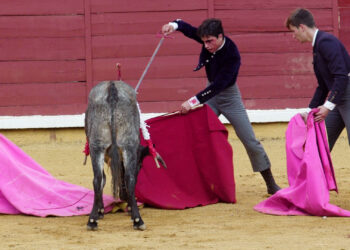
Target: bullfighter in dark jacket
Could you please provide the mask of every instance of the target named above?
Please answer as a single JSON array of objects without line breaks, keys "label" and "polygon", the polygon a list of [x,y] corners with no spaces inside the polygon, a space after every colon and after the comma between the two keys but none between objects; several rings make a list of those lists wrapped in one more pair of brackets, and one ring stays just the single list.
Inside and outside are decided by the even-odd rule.
[{"label": "bullfighter in dark jacket", "polygon": [[203,45],[200,55],[198,65],[194,71],[200,70],[203,66],[205,68],[208,81],[207,87],[181,105],[181,112],[186,113],[194,106],[205,103],[208,104],[217,115],[223,114],[233,126],[238,137],[244,145],[249,157],[254,171],[261,173],[266,183],[268,193],[273,194],[281,188],[275,182],[270,168],[271,166],[269,159],[262,145],[256,138],[243,103],[240,92],[236,83],[241,61],[240,55],[238,49],[232,40],[224,35],[221,20],[212,18],[206,20],[197,28],[179,19],[162,26],[163,35],[167,35],[177,30],[181,32],[186,36],[198,42]]},{"label": "bullfighter in dark jacket", "polygon": [[325,120],[327,130],[329,146],[331,151],[342,130],[346,127],[349,143],[350,144],[349,136],[350,132],[350,57],[343,44],[336,37],[331,34],[318,30],[311,12],[305,9],[297,9],[291,13],[286,22],[286,27],[293,32],[294,37],[302,43],[307,42],[311,42],[313,47],[313,57],[314,71],[318,82],[318,86],[310,103],[308,108],[320,108],[315,117],[316,122]]}]

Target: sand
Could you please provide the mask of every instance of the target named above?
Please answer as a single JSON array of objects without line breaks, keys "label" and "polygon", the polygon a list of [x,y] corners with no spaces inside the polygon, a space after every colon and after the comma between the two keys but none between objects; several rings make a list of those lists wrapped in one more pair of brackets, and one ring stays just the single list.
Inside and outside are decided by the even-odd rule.
[{"label": "sand", "polygon": [[[234,165],[237,203],[233,204],[220,203],[203,207],[199,207],[183,210],[163,210],[145,206],[140,211],[147,227],[147,231],[135,231],[128,215],[122,212],[108,214],[99,223],[99,231],[86,231],[87,216],[42,218],[20,215],[0,215],[0,249],[289,249],[350,249],[350,218],[326,218],[310,216],[277,216],[262,214],[253,210],[254,205],[267,198],[266,189],[260,174],[253,172],[243,146],[229,127],[230,136],[229,140],[234,150]],[[92,171],[90,161],[86,166],[82,166],[83,158],[82,150],[85,142],[84,129],[59,129],[55,130],[4,130],[0,132],[14,142],[55,177],[68,182],[87,187],[92,189]],[[287,187],[285,145],[284,132],[287,125],[283,122],[274,124],[255,124],[254,129],[269,155],[276,180],[281,187]],[[332,153],[339,190],[339,194],[331,192],[331,202],[350,211],[350,150],[345,133],[341,135]],[[110,194],[110,186],[106,185],[105,192]]]}]

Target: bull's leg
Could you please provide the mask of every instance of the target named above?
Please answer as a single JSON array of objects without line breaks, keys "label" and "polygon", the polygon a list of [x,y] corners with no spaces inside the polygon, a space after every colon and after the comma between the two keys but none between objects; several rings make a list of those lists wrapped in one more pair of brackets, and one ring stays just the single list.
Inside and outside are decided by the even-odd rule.
[{"label": "bull's leg", "polygon": [[123,158],[125,169],[125,181],[127,189],[128,203],[129,207],[131,210],[131,218],[133,222],[133,225],[134,229],[143,230],[147,229],[140,215],[138,207],[136,202],[135,195],[135,189],[137,178],[138,171],[137,160],[137,149],[129,147],[128,149],[123,150]]},{"label": "bull's leg", "polygon": [[123,201],[128,201],[128,197],[127,192],[125,180],[125,171],[124,164],[122,164],[122,166],[120,170],[121,171],[120,176],[121,174],[121,181],[119,183],[120,187],[119,185],[119,198]]},{"label": "bull's leg", "polygon": [[102,175],[103,173],[102,180],[101,195],[100,206],[98,211],[99,217],[99,219],[103,219],[104,217],[104,211],[103,194],[103,190],[105,186],[106,182],[106,176],[102,165]]},{"label": "bull's leg", "polygon": [[103,188],[105,184],[106,180],[105,174],[103,170],[104,164],[104,155],[103,150],[91,150],[91,157],[94,176],[93,182],[94,190],[94,202],[93,207],[88,220],[87,227],[88,230],[97,230],[98,226],[97,223],[98,219],[102,218],[104,214],[104,206],[102,197],[103,193]]}]

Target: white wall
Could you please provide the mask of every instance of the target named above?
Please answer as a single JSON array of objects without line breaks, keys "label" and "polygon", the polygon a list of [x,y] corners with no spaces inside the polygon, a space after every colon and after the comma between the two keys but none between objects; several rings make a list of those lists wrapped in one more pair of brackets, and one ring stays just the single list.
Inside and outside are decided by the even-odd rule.
[{"label": "white wall", "polygon": [[[41,115],[33,116],[0,116],[0,129],[18,129],[41,128],[59,128],[80,127],[84,127],[84,113],[79,115],[72,115],[50,116],[39,116]],[[283,109],[279,110],[247,110],[249,118],[252,123],[258,123],[281,122],[288,122],[296,113],[306,112],[306,109]],[[146,120],[156,116],[163,115],[162,113],[145,113],[147,114],[142,114],[142,118]],[[220,116],[220,120],[224,123],[229,123],[224,116]]]}]

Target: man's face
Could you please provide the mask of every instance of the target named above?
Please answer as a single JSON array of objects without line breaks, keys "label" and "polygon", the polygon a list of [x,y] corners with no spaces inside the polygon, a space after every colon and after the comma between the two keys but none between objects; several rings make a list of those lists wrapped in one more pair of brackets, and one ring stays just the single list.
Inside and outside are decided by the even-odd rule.
[{"label": "man's face", "polygon": [[292,25],[289,26],[291,31],[293,32],[293,38],[297,40],[302,43],[309,41],[307,39],[307,35],[305,27],[302,23],[299,27],[296,27]]},{"label": "man's face", "polygon": [[212,53],[216,52],[218,48],[222,45],[223,41],[223,35],[221,34],[220,33],[218,37],[213,36],[209,36],[203,37],[201,39],[203,42],[206,49],[211,53]]}]

